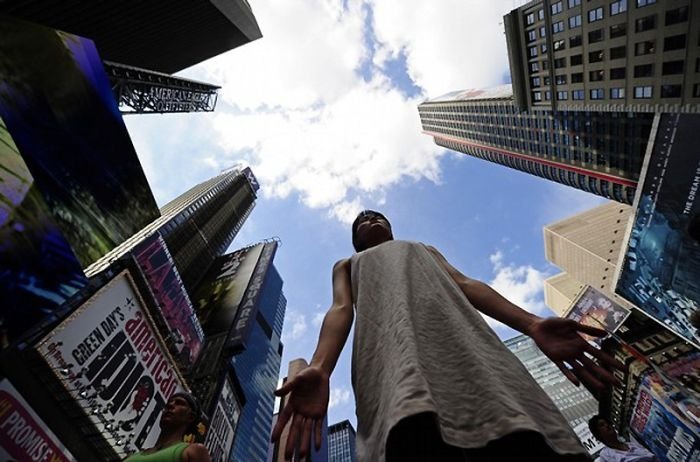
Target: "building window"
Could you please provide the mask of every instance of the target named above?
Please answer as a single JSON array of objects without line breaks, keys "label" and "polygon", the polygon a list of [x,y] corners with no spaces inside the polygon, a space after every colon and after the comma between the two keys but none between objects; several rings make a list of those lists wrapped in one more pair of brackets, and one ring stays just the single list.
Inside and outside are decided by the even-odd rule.
[{"label": "building window", "polygon": [[625,89],[623,88],[611,88],[610,91],[610,98],[613,99],[624,99],[625,97]]},{"label": "building window", "polygon": [[604,79],[604,70],[600,70],[590,71],[589,74],[589,81],[594,82],[603,81]]},{"label": "building window", "polygon": [[531,46],[533,47],[529,47],[529,56],[531,57],[535,57],[538,55],[537,51],[537,47],[535,46]]},{"label": "building window", "polygon": [[693,88],[693,97],[700,97],[700,84],[695,84]]},{"label": "building window", "polygon": [[648,99],[652,98],[653,92],[653,87],[651,86],[637,86],[635,87],[634,88],[634,98],[637,99]]},{"label": "building window", "polygon": [[541,63],[542,69],[544,70],[548,70],[549,68],[549,61],[547,60],[543,60]]},{"label": "building window", "polygon": [[584,90],[578,89],[580,90],[572,90],[572,100],[583,100],[585,96],[585,94]]},{"label": "building window", "polygon": [[540,46],[540,48],[541,54],[545,54],[547,51],[547,43],[542,43]]},{"label": "building window", "polygon": [[551,11],[552,15],[555,15],[560,13],[564,10],[563,9],[562,1],[559,1],[552,4],[551,5]]},{"label": "building window", "polygon": [[618,47],[614,47],[610,49],[610,58],[611,60],[623,58],[626,56],[626,46],[622,46]]},{"label": "building window", "polygon": [[546,28],[545,26],[541,26],[540,29],[540,34],[541,38],[545,38],[546,36]]},{"label": "building window", "polygon": [[557,94],[557,100],[561,101],[569,99],[568,98],[568,92],[566,91],[558,91]]},{"label": "building window", "polygon": [[530,71],[531,73],[538,72],[539,70],[539,63],[537,62],[534,62],[530,63]]},{"label": "building window", "polygon": [[588,61],[590,63],[602,62],[604,59],[604,50],[598,50],[600,51],[595,51],[589,52]]},{"label": "building window", "polygon": [[686,40],[686,34],[681,34],[679,35],[672,36],[664,38],[664,51],[669,51],[681,49],[685,48]]},{"label": "building window", "polygon": [[663,63],[662,71],[662,75],[666,75],[683,74],[684,66],[684,60],[677,60],[675,61],[669,61]]},{"label": "building window", "polygon": [[532,87],[540,87],[541,85],[541,81],[540,77],[535,77],[533,78],[532,79]]},{"label": "building window", "polygon": [[566,59],[564,58],[559,58],[554,60],[554,65],[555,69],[566,67]]},{"label": "building window", "polygon": [[636,0],[637,9],[638,8],[644,7],[646,6],[656,3],[656,0]]},{"label": "building window", "polygon": [[564,23],[563,21],[559,21],[552,24],[552,28],[553,34],[559,33],[564,31],[565,29]]},{"label": "building window", "polygon": [[620,23],[622,24],[617,24],[610,27],[610,39],[615,38],[622,37],[626,35],[627,25],[626,23]]},{"label": "building window", "polygon": [[533,100],[536,101],[542,101],[542,93],[539,91],[535,91],[537,92],[533,92]]},{"label": "building window", "polygon": [[683,6],[678,8],[666,11],[665,18],[665,25],[667,26],[679,23],[686,22],[688,19],[688,6]]},{"label": "building window", "polygon": [[526,15],[526,23],[527,25],[531,25],[534,24],[535,20],[535,16],[534,13],[531,13]]},{"label": "building window", "polygon": [[556,75],[555,77],[555,81],[557,85],[565,85],[567,82],[567,76],[565,75]]},{"label": "building window", "polygon": [[573,8],[577,6],[580,6],[581,2],[581,0],[568,0],[568,8]]},{"label": "building window", "polygon": [[565,49],[565,44],[566,44],[565,40],[561,39],[561,40],[554,41],[553,45],[553,49],[556,51],[560,50]]},{"label": "building window", "polygon": [[682,89],[681,90],[681,85],[661,85],[661,98],[680,98]]},{"label": "building window", "polygon": [[598,29],[588,33],[588,40],[589,44],[599,42],[604,40],[604,30],[602,29]]},{"label": "building window", "polygon": [[610,80],[615,80],[624,79],[626,76],[626,68],[624,67],[617,67],[619,68],[614,68],[610,69]]},{"label": "building window", "polygon": [[643,32],[648,30],[652,30],[656,28],[656,15],[651,15],[636,20],[635,27],[635,31],[639,33],[639,32]]},{"label": "building window", "polygon": [[644,65],[638,65],[634,67],[634,76],[635,78],[644,77],[652,77],[654,73],[654,68],[653,64],[648,64]]},{"label": "building window", "polygon": [[588,22],[591,23],[602,20],[603,18],[603,7],[599,7],[588,11]]},{"label": "building window", "polygon": [[652,54],[655,52],[655,40],[641,42],[635,43],[635,55],[638,56]]},{"label": "building window", "polygon": [[538,11],[538,17],[540,21],[544,20],[544,11],[545,10],[541,9],[539,10]]},{"label": "building window", "polygon": [[574,55],[570,57],[570,64],[571,66],[580,65],[583,63],[583,55],[581,54],[577,54],[579,55]]},{"label": "building window", "polygon": [[551,91],[545,91],[545,100],[549,101],[550,99],[551,101]]},{"label": "building window", "polygon": [[627,11],[627,0],[617,0],[619,1],[614,1],[610,6],[610,12],[611,16],[619,14],[623,12]]},{"label": "building window", "polygon": [[551,82],[549,76],[544,76],[543,80],[543,84],[546,86],[549,86]]},{"label": "building window", "polygon": [[572,48],[576,47],[581,46],[582,42],[582,38],[581,35],[577,35],[569,38],[569,47]]},{"label": "building window", "polygon": [[576,28],[581,26],[582,21],[581,19],[581,15],[575,15],[577,16],[573,16],[569,17],[569,28],[572,29]]},{"label": "building window", "polygon": [[536,30],[531,30],[529,31],[528,32],[528,42],[531,42],[536,40],[537,38]]},{"label": "building window", "polygon": [[571,83],[582,83],[583,81],[583,73],[572,73],[571,76]]}]

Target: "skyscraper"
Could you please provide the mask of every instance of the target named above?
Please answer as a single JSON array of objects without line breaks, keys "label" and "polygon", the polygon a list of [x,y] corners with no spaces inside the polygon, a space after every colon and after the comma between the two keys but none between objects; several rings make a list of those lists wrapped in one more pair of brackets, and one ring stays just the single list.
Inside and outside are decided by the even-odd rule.
[{"label": "skyscraper", "polygon": [[623,203],[632,204],[654,118],[652,113],[611,112],[575,110],[567,111],[523,110],[516,104],[511,85],[505,85],[487,90],[469,90],[452,92],[440,97],[427,100],[418,106],[423,132],[433,137],[437,145],[510,167]]},{"label": "skyscraper", "polygon": [[598,401],[583,387],[576,387],[565,377],[554,363],[542,353],[532,339],[524,335],[520,335],[503,342],[523,364],[537,382],[552,400],[582,441],[587,437],[587,422],[590,417],[598,412]]},{"label": "skyscraper", "polygon": [[579,0],[534,0],[506,15],[504,20],[516,105],[522,108],[532,107],[555,110],[622,111],[649,112],[697,112],[700,108],[700,51],[697,45],[700,28],[700,9],[689,0],[621,0],[592,2]]},{"label": "skyscraper", "polygon": [[328,442],[329,462],[356,462],[356,449],[355,442],[356,432],[352,425],[347,419],[338,423],[329,426],[328,431]]}]

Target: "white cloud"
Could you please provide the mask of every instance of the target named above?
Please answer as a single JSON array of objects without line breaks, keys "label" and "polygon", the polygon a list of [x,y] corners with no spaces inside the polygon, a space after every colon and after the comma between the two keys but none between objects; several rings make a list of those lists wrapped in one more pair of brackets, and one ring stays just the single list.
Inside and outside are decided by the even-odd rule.
[{"label": "white cloud", "polygon": [[285,321],[283,333],[283,341],[294,340],[301,338],[308,330],[308,324],[306,320],[306,315],[294,310],[287,310],[285,317]]},{"label": "white cloud", "polygon": [[348,403],[352,395],[350,390],[344,387],[337,388],[333,387],[330,391],[329,403],[328,408],[330,409],[336,406],[343,404]]},{"label": "white cloud", "polygon": [[314,316],[312,320],[312,324],[316,327],[320,327],[321,326],[325,316],[326,312],[317,312]]},{"label": "white cloud", "polygon": [[[494,278],[490,281],[489,285],[511,302],[529,312],[536,314],[542,314],[547,309],[543,299],[543,282],[550,275],[545,272],[540,271],[529,265],[518,266],[504,263],[504,255],[502,251],[498,250],[489,256],[494,270]],[[484,315],[487,322],[494,328],[503,326],[502,323]]]}]

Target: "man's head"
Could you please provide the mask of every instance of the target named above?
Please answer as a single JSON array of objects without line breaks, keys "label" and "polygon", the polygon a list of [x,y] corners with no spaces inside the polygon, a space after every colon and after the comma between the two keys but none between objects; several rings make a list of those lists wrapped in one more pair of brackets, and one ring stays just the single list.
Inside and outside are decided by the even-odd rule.
[{"label": "man's head", "polygon": [[608,419],[600,415],[595,415],[590,418],[588,423],[589,429],[594,436],[603,443],[607,445],[616,441],[618,437],[616,430],[612,426]]},{"label": "man's head", "polygon": [[183,392],[177,392],[171,396],[166,404],[160,422],[161,429],[170,428],[176,428],[181,427],[187,433],[193,432],[200,420],[201,410],[196,398],[189,393]]},{"label": "man's head", "polygon": [[384,215],[378,212],[370,210],[365,210],[359,214],[352,224],[352,240],[353,246],[357,252],[359,252],[375,246],[389,240],[393,240],[393,236],[390,223]]}]

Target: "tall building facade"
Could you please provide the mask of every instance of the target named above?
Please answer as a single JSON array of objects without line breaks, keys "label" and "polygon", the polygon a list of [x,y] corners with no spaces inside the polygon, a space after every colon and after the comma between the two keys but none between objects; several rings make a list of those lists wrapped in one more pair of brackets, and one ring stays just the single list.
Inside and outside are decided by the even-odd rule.
[{"label": "tall building facade", "polygon": [[286,305],[286,299],[282,291],[283,281],[270,259],[269,267],[262,283],[258,288],[259,296],[257,313],[250,315],[250,327],[244,341],[244,351],[232,357],[231,363],[245,395],[246,403],[243,407],[229,460],[233,462],[266,462],[273,416],[274,400],[273,392],[277,385],[280,368],[283,346],[280,340]]},{"label": "tall building facade", "polygon": [[470,90],[453,92],[421,103],[418,108],[424,134],[432,136],[437,145],[525,172],[623,203],[632,204],[654,118],[652,113],[613,112],[576,110],[568,111],[522,110],[516,103],[511,85],[504,85],[488,90]]},{"label": "tall building facade", "polygon": [[698,112],[700,108],[700,7],[692,0],[535,0],[513,11],[504,18],[512,80],[517,106],[557,110],[577,110],[655,112]]},{"label": "tall building facade", "polygon": [[589,285],[627,309],[633,306],[627,301],[615,294],[613,283],[628,221],[631,215],[632,208],[623,204],[607,203],[544,227],[543,232],[544,236],[545,258],[565,272],[545,280],[545,303],[557,313],[561,315],[568,308],[578,292],[584,285]]},{"label": "tall building facade", "polygon": [[352,425],[347,419],[343,421],[329,426],[328,431],[328,451],[329,455],[328,462],[356,462],[356,443],[355,445],[356,433]]},{"label": "tall building facade", "polygon": [[524,335],[520,335],[505,341],[504,343],[522,363],[537,382],[547,394],[582,440],[586,438],[581,430],[585,430],[585,425],[590,417],[598,412],[598,401],[583,387],[576,387],[567,379],[553,362],[542,353],[532,339]]}]

